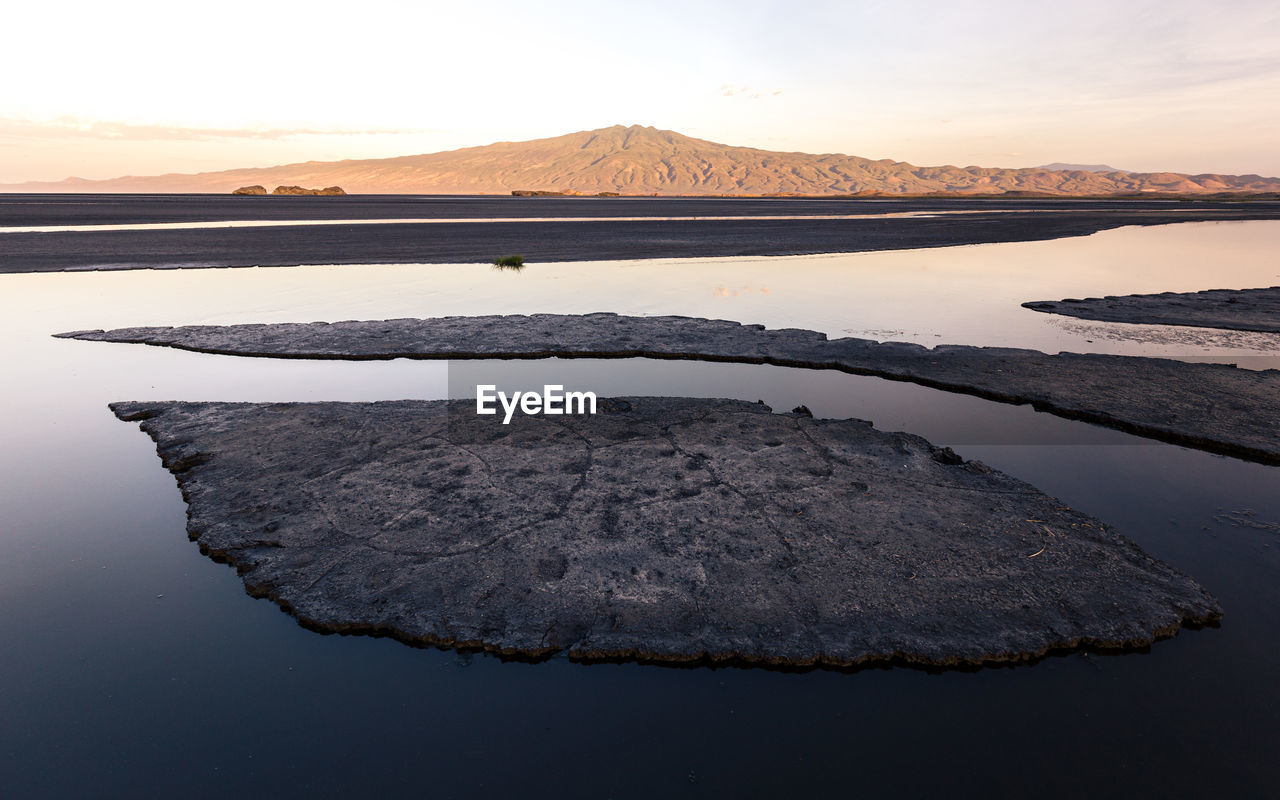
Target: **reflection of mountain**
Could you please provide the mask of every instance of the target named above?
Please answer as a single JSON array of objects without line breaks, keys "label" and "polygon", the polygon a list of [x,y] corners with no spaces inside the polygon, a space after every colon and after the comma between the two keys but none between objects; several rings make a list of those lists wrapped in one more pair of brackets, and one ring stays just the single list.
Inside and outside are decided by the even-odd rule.
[{"label": "reflection of mountain", "polygon": [[228,192],[249,184],[323,186],[337,185],[355,193],[507,193],[515,189],[589,193],[725,195],[730,194],[853,194],[990,193],[1019,192],[1078,195],[1148,193],[1280,192],[1280,178],[1166,173],[1101,173],[1079,170],[934,167],[836,154],[787,153],[724,145],[649,127],[613,127],[538,140],[502,143],[431,154],[378,159],[313,162],[188,175],[174,174],[95,181],[77,179],[6,187],[12,190],[107,192]]}]

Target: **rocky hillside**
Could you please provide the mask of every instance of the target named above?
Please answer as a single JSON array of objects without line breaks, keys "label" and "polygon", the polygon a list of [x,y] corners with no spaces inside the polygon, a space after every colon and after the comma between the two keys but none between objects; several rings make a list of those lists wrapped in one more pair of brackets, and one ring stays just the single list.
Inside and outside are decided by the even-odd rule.
[{"label": "rocky hillside", "polygon": [[76,179],[2,187],[14,191],[147,192],[228,192],[246,185],[342,186],[351,193],[507,193],[516,190],[598,193],[688,195],[1005,193],[1014,192],[1066,195],[1101,195],[1139,193],[1205,194],[1223,192],[1280,192],[1280,178],[1207,174],[1096,172],[1085,169],[1013,169],[951,166],[925,167],[889,160],[871,160],[849,155],[778,152],[724,145],[650,127],[613,127],[538,140],[500,143],[437,153],[392,158],[306,163],[185,175],[179,174],[94,181]]}]

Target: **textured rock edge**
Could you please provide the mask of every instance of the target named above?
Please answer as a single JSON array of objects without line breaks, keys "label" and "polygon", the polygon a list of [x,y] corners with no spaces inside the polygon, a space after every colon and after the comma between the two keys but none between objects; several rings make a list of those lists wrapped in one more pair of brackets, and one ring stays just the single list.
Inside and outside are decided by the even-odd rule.
[{"label": "textured rock edge", "polygon": [[[1137,324],[1171,325],[1231,330],[1245,332],[1280,333],[1280,286],[1239,290],[1220,289],[1181,293],[1169,292],[1150,294],[1116,295],[1080,299],[1069,298],[1058,301],[1035,301],[1023,303],[1023,307],[1035,311],[1097,321]],[[1239,319],[1240,315],[1263,315],[1264,319]]]},{"label": "textured rock edge", "polygon": [[[1280,464],[1280,434],[1265,420],[1280,419],[1280,370],[1242,370],[1226,364],[1191,363],[1149,357],[1064,353],[1051,355],[1026,349],[942,345],[931,349],[916,344],[849,338],[830,340],[823,333],[799,329],[771,329],[729,321],[681,317],[635,317],[600,313],[581,315],[550,314],[215,326],[153,327],[74,331],[55,335],[60,338],[162,346],[202,353],[257,357],[348,360],[435,359],[649,358],[767,364],[796,368],[829,369],[902,381],[1012,404],[1029,404],[1038,411],[1109,427],[1140,436],[1261,463]],[[1093,391],[1103,375],[1140,395],[1126,407],[1106,409],[1105,403],[1117,401],[1114,387]],[[1206,408],[1223,417],[1202,419]],[[399,345],[387,334],[400,334]],[[1159,419],[1172,413],[1177,421]]]}]

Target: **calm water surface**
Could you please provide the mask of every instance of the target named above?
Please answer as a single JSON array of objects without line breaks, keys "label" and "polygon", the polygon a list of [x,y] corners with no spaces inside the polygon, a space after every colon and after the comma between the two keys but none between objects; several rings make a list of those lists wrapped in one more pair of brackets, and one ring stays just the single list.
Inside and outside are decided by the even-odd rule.
[{"label": "calm water surface", "polygon": [[[1020,309],[1019,302],[1086,295],[1280,285],[1280,223],[1222,223],[1116,230],[1081,239],[822,257],[535,265],[516,275],[469,265],[0,275],[0,331],[6,371],[0,475],[0,796],[226,796],[237,791],[286,796],[459,795],[503,791],[575,797],[796,796],[805,793],[1033,793],[1037,796],[1275,794],[1273,754],[1280,745],[1280,686],[1273,675],[1280,641],[1280,470],[1144,440],[1016,407],[873,378],[763,366],[632,360],[457,363],[271,361],[51,339],[53,331],[127,325],[359,319],[456,314],[607,311],[705,316],[882,339],[1133,353],[1277,366],[1277,336],[1081,322]],[[1022,667],[939,673],[902,668],[790,673],[758,669],[514,663],[360,637],[323,636],[304,630],[269,602],[250,599],[232,570],[202,557],[185,536],[185,507],[146,435],[112,417],[105,404],[120,399],[263,400],[362,400],[445,397],[451,371],[486,369],[513,384],[556,382],[609,394],[724,396],[765,401],[781,411],[803,402],[819,416],[868,418],[885,430],[909,430],[998,467],[1116,526],[1150,553],[1192,575],[1218,596],[1227,612],[1221,627],[1181,633],[1143,653],[1062,655]]]}]

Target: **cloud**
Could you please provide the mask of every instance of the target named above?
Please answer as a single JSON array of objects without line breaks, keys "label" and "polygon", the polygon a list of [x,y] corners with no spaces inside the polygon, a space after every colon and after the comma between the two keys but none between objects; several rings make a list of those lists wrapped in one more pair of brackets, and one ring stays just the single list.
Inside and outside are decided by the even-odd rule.
[{"label": "cloud", "polygon": [[12,138],[67,139],[89,139],[123,141],[204,141],[227,140],[279,140],[310,136],[402,135],[429,133],[428,129],[361,129],[287,128],[213,128],[170,125],[138,124],[116,121],[86,120],[75,117],[66,116],[48,120],[35,120],[13,117],[0,117],[0,137]]}]

